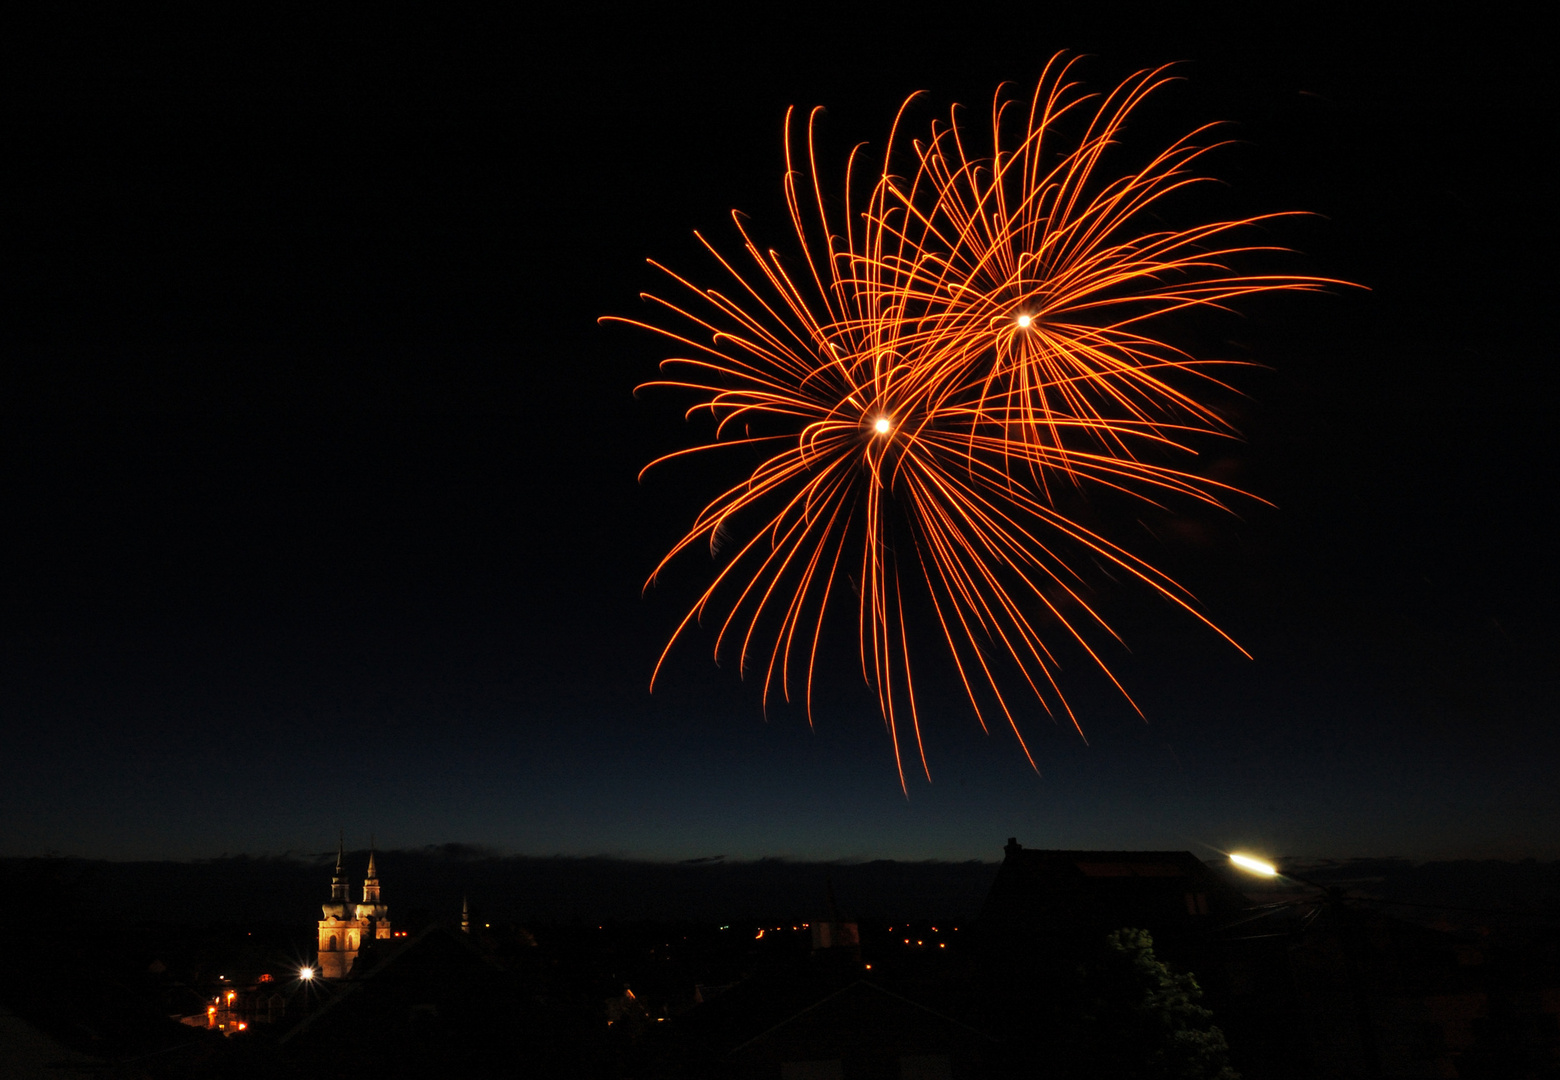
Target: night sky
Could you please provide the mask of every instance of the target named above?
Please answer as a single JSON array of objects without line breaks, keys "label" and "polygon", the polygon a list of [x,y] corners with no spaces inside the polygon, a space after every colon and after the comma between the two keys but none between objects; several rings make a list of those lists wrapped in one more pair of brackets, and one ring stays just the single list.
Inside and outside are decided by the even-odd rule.
[{"label": "night sky", "polygon": [[[0,513],[0,855],[174,858],[325,850],[343,828],[350,844],[408,847],[457,841],[522,854],[608,854],[650,858],[995,859],[1010,834],[1035,847],[1233,849],[1311,856],[1560,857],[1555,647],[1553,314],[1555,96],[1536,26],[1331,17],[1312,5],[1257,19],[1247,5],[1144,17],[1132,6],[946,7],[939,21],[781,9],[687,19],[657,6],[492,23],[400,9],[336,18],[312,9],[146,19],[120,7],[1,35],[0,85]],[[901,791],[876,705],[843,646],[819,686],[812,730],[800,710],[771,707],[697,636],[677,650],[653,697],[646,688],[658,652],[713,564],[697,555],[642,598],[643,580],[715,487],[720,471],[689,465],[636,481],[640,465],[692,438],[676,395],[632,393],[664,353],[654,338],[595,320],[644,313],[636,294],[659,284],[647,257],[714,281],[691,230],[734,248],[726,212],[740,207],[767,241],[786,246],[780,131],[786,105],[827,105],[826,160],[883,137],[902,98],[928,90],[920,124],[956,100],[982,111],[1000,80],[1030,87],[1053,51],[1090,53],[1083,75],[1101,91],[1141,67],[1180,60],[1187,81],[1158,95],[1137,127],[1149,145],[1213,119],[1232,122],[1207,212],[1315,211],[1275,227],[1273,239],[1304,253],[1284,266],[1370,287],[1252,302],[1211,346],[1268,366],[1238,376],[1243,443],[1225,448],[1224,474],[1273,502],[1130,540],[1187,584],[1252,658],[1131,588],[1099,599],[1132,648],[1108,654],[1147,722],[1075,657],[1061,678],[1090,740],[1029,710],[1036,776],[1009,734],[983,735],[961,700],[933,684],[923,705],[932,775]]]}]

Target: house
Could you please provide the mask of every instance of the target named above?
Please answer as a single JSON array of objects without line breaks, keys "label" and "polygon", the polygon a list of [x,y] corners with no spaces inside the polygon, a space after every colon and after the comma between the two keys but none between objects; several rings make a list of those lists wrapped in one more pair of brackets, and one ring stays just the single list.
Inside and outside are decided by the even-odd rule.
[{"label": "house", "polygon": [[1071,953],[1082,943],[1095,944],[1108,933],[1126,927],[1148,929],[1161,951],[1190,960],[1219,926],[1248,909],[1248,898],[1214,874],[1204,863],[1188,851],[1101,851],[1026,849],[1011,837],[1004,849],[1004,858],[980,916],[981,933],[989,948],[1007,952],[1037,950]]}]

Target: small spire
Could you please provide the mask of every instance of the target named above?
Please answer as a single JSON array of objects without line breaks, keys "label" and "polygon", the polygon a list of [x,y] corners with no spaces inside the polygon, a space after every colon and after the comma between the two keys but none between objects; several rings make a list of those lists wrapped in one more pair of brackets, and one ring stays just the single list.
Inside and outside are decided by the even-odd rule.
[{"label": "small spire", "polygon": [[331,892],[332,900],[345,902],[348,898],[348,885],[344,870],[344,829],[339,833],[338,848],[338,858],[332,880],[332,888]]},{"label": "small spire", "polygon": [[461,922],[461,932],[469,934],[470,930],[469,915],[469,905],[467,896],[463,895]]},{"label": "small spire", "polygon": [[375,905],[380,904],[380,888],[376,870],[376,845],[371,834],[371,848],[363,892],[363,903]]}]

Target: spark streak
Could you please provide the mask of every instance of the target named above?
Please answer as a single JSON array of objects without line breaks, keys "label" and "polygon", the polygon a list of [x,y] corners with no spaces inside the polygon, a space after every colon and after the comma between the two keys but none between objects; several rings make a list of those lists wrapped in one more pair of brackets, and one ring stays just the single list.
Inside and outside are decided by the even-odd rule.
[{"label": "spark streak", "polygon": [[[1210,181],[1199,172],[1211,127],[1200,127],[1126,173],[1108,172],[1132,111],[1171,79],[1164,68],[1138,73],[1101,98],[1085,95],[1071,77],[1075,61],[1055,56],[1026,104],[995,94],[983,151],[956,107],[923,138],[903,142],[907,99],[876,166],[858,146],[845,166],[843,212],[833,211],[818,161],[815,109],[802,126],[787,112],[785,198],[801,261],[762,247],[733,212],[742,257],[729,258],[696,232],[720,269],[724,288],[705,287],[655,262],[673,286],[668,296],[644,294],[656,313],[643,320],[606,317],[660,334],[677,348],[648,387],[685,391],[714,423],[714,438],[646,465],[722,449],[764,455],[749,475],[711,500],[649,578],[700,542],[721,548],[719,569],[670,637],[650,684],[678,640],[706,616],[719,620],[714,652],[738,648],[741,672],[763,671],[763,696],[804,697],[809,718],[826,612],[855,603],[860,671],[876,692],[903,786],[909,744],[929,779],[910,650],[929,636],[951,659],[982,728],[999,714],[1031,763],[1014,690],[1081,729],[1058,684],[1057,642],[1071,641],[1126,695],[1092,642],[1117,636],[1087,597],[1083,567],[1139,583],[1225,638],[1181,585],[1140,557],[1068,516],[1063,492],[1116,492],[1155,506],[1179,499],[1221,510],[1241,491],[1162,461],[1195,454],[1198,441],[1237,434],[1204,398],[1229,389],[1216,372],[1239,361],[1195,356],[1157,335],[1169,316],[1274,291],[1319,291],[1342,281],[1236,268],[1277,248],[1240,239],[1281,214],[1223,220],[1175,230],[1158,223],[1166,199]],[[937,627],[907,625],[906,599],[928,604]]]}]

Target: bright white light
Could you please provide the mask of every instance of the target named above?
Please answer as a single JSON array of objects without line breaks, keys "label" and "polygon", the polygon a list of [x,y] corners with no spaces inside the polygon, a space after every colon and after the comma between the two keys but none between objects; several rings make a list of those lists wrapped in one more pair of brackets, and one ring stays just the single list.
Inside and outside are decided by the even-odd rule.
[{"label": "bright white light", "polygon": [[1268,863],[1248,856],[1237,854],[1231,854],[1230,859],[1236,865],[1252,873],[1262,876],[1276,876],[1278,872],[1275,867]]},{"label": "bright white light", "polygon": [[880,434],[887,434],[891,429],[891,422],[885,417],[880,417],[875,421],[874,426],[875,431]]},{"label": "bright white light", "polygon": [[301,979],[306,980],[312,979],[314,975],[314,968],[306,966],[301,968],[300,967],[299,975]]},{"label": "bright white light", "polygon": [[1026,314],[1022,314],[1017,317],[1017,325],[1021,328],[1027,328],[1031,325],[1032,317]]}]

